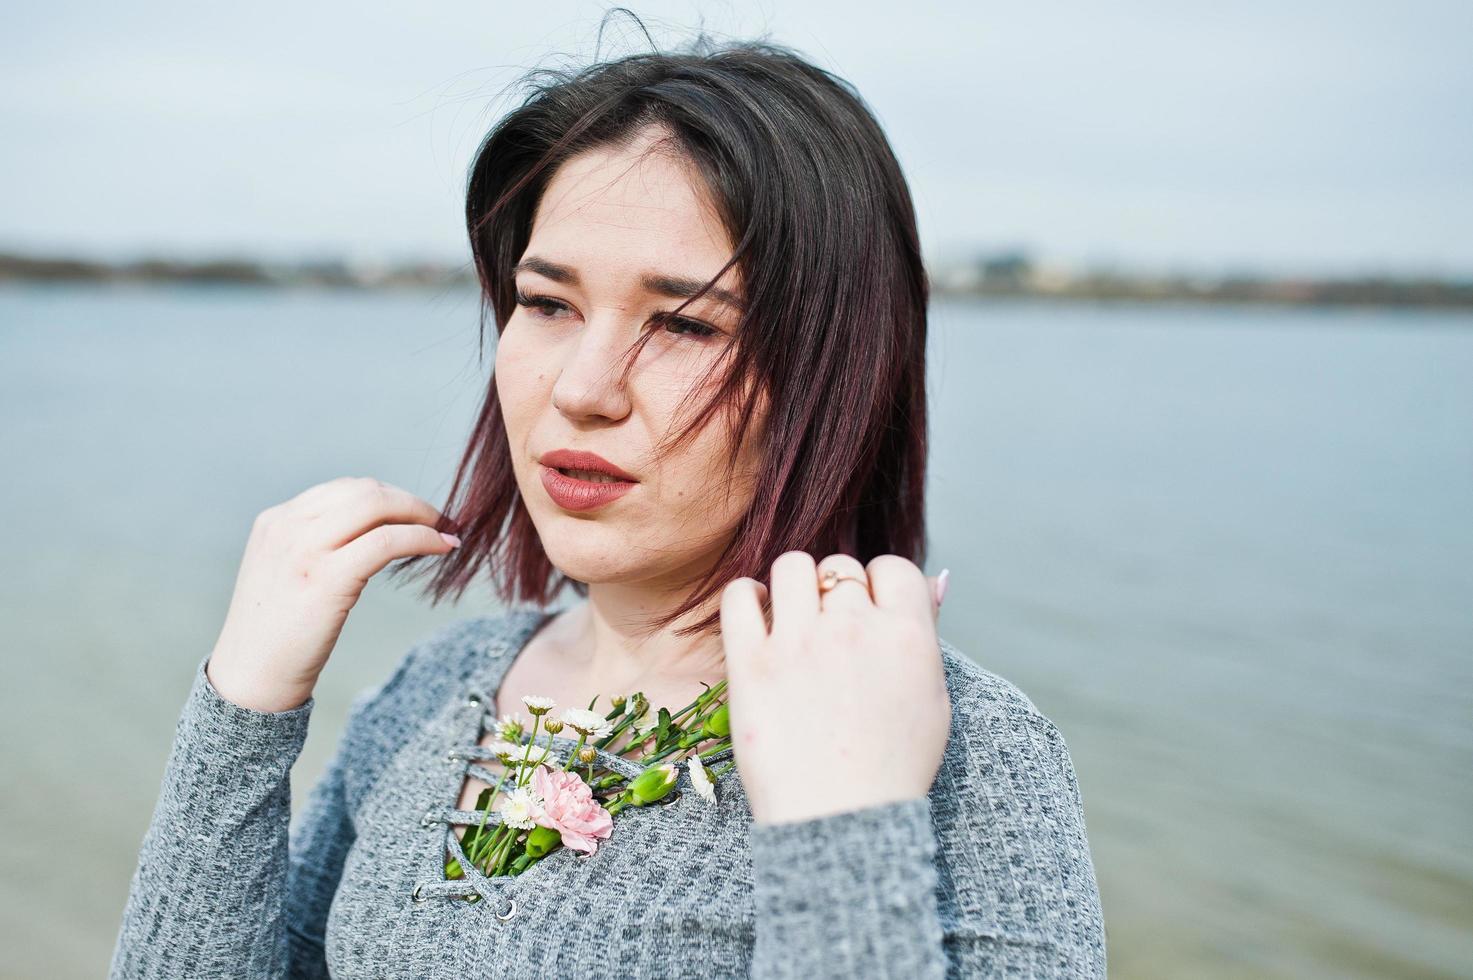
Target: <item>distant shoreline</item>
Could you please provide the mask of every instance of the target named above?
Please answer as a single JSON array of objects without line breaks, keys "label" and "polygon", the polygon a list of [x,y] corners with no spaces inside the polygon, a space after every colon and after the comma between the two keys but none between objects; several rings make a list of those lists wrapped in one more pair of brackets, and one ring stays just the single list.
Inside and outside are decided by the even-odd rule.
[{"label": "distant shoreline", "polygon": [[[1155,276],[1113,271],[1074,272],[1038,268],[1022,256],[1007,256],[930,272],[934,295],[988,298],[1040,298],[1067,301],[1119,300],[1141,302],[1262,303],[1298,306],[1365,306],[1458,309],[1473,309],[1473,280],[1375,276],[1328,278],[1250,276]],[[223,285],[268,288],[312,288],[357,290],[473,288],[477,282],[470,267],[434,263],[352,264],[341,261],[274,263],[245,259],[190,261],[154,258],[114,263],[66,257],[30,256],[0,253],[0,283],[62,284]]]}]

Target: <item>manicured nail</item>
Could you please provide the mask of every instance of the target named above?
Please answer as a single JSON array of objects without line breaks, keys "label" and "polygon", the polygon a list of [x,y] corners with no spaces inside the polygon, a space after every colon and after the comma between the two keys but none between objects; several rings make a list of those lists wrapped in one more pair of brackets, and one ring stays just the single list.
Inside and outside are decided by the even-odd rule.
[{"label": "manicured nail", "polygon": [[943,569],[937,577],[936,586],[937,605],[940,606],[944,599],[949,579],[949,569]]},{"label": "manicured nail", "polygon": [[440,532],[440,536],[453,548],[461,546],[461,539],[455,535],[444,532]]}]

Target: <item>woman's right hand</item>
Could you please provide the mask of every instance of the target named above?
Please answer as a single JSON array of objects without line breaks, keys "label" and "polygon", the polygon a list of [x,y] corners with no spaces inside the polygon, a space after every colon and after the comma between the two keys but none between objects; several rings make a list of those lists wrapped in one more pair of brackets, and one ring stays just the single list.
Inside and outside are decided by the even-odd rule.
[{"label": "woman's right hand", "polygon": [[442,514],[430,504],[402,489],[371,478],[344,477],[313,486],[292,499],[259,513],[252,526],[227,616],[206,668],[208,680],[222,697],[244,707],[263,712],[280,712],[306,703],[352,609],[369,579],[393,560],[414,555],[444,554],[461,544],[456,537],[435,530]]}]

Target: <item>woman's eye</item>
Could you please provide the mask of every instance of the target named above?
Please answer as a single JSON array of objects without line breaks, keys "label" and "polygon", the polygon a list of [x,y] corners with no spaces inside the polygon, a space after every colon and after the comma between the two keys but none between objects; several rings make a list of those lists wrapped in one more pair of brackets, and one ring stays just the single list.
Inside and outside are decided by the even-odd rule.
[{"label": "woman's eye", "polygon": [[657,314],[656,319],[664,324],[667,330],[672,333],[700,338],[706,338],[718,335],[720,331],[701,322],[680,317],[661,314]]},{"label": "woman's eye", "polygon": [[[702,322],[664,313],[656,313],[653,319],[664,327],[668,333],[678,336],[688,336],[700,339],[705,339],[719,335],[721,331]],[[519,290],[515,291],[515,303],[532,311],[539,318],[551,318],[557,313],[568,309],[567,305],[550,297],[541,295],[530,295]]]},{"label": "woman's eye", "polygon": [[546,296],[530,296],[518,290],[515,296],[515,301],[519,305],[538,312],[537,316],[550,317],[555,312],[566,308],[565,304]]}]

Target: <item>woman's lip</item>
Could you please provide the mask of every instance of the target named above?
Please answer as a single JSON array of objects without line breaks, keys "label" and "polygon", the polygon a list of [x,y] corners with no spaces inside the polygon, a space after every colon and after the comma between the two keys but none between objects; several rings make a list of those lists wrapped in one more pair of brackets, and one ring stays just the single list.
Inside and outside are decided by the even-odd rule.
[{"label": "woman's lip", "polygon": [[592,482],[565,475],[554,468],[539,463],[541,481],[550,498],[561,507],[575,511],[586,511],[608,504],[633,489],[638,484],[631,482]]},{"label": "woman's lip", "polygon": [[584,450],[558,449],[541,454],[538,461],[544,465],[563,470],[572,469],[587,469],[597,471],[627,482],[638,482],[638,478],[595,453]]}]

